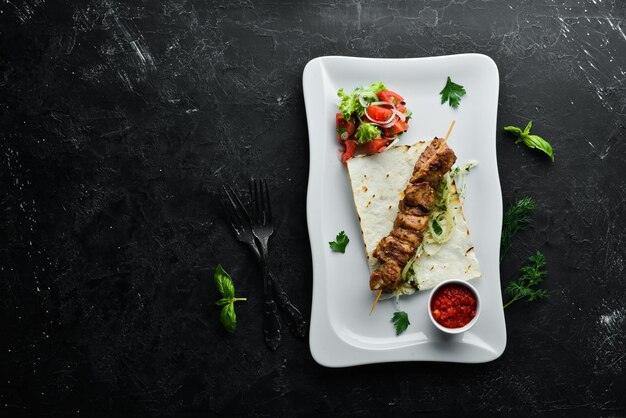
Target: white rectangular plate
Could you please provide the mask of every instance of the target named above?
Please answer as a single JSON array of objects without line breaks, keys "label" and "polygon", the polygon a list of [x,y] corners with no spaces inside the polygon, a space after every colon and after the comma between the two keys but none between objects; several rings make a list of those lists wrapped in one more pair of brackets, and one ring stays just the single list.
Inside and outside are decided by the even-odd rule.
[{"label": "white rectangular plate", "polygon": [[[488,362],[499,357],[506,346],[506,333],[499,274],[499,248],[502,218],[502,201],[497,168],[495,137],[499,80],[497,66],[489,57],[477,54],[404,59],[380,59],[330,56],[313,59],[306,65],[303,75],[303,88],[308,126],[310,151],[310,165],[307,204],[308,227],[313,261],[313,294],[310,336],[310,351],[319,364],[330,367],[341,367],[372,363],[403,361],[434,361],[468,363]],[[344,88],[347,92],[358,86],[365,86],[381,80],[389,89],[402,95],[413,114],[408,132],[403,135],[401,143],[411,144],[421,140],[444,136],[452,120],[456,120],[456,124],[448,142],[458,156],[458,161],[478,160],[479,164],[468,177],[464,209],[481,268],[483,277],[472,281],[481,296],[481,314],[477,324],[468,332],[455,336],[444,335],[430,323],[427,310],[428,290],[400,299],[399,308],[409,314],[411,324],[402,335],[396,337],[391,318],[396,308],[393,300],[382,301],[369,317],[374,294],[369,290],[369,272],[346,167],[341,163],[335,128],[335,114],[338,110],[337,89]],[[440,93],[448,75],[467,90],[458,109],[440,103]],[[351,240],[344,254],[331,252],[328,243],[343,229]]]}]

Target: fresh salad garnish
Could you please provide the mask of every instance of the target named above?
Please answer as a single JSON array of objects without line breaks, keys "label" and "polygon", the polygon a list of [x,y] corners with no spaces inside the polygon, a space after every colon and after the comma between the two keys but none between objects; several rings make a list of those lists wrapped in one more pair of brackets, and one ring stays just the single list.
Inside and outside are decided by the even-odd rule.
[{"label": "fresh salad garnish", "polygon": [[383,82],[376,82],[369,86],[356,88],[351,94],[347,94],[343,89],[339,89],[338,95],[341,100],[339,107],[340,112],[336,114],[336,127],[338,141],[345,146],[341,161],[345,164],[348,159],[352,158],[357,148],[362,147],[367,154],[373,154],[384,151],[399,139],[397,137],[408,130],[408,121],[412,115],[405,105],[404,99],[398,94],[387,89]]}]

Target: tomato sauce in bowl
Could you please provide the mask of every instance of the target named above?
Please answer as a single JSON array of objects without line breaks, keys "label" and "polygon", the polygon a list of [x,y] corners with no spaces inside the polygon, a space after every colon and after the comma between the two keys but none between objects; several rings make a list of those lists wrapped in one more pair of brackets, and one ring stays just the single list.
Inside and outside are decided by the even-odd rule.
[{"label": "tomato sauce in bowl", "polygon": [[456,332],[460,332],[470,328],[462,329],[467,326],[477,317],[479,306],[478,296],[473,286],[458,280],[452,280],[447,282],[442,283],[434,289],[429,302],[429,309],[431,318],[437,324],[439,328],[445,331]]}]

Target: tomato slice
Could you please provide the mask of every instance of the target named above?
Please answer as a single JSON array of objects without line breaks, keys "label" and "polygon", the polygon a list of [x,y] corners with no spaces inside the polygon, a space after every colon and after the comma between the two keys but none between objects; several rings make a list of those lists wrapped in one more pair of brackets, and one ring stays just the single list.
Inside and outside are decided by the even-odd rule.
[{"label": "tomato slice", "polygon": [[397,106],[396,104],[396,109],[402,113],[406,115],[407,109],[404,105],[400,104],[398,104]]},{"label": "tomato slice", "polygon": [[386,90],[383,91],[378,93],[377,94],[377,98],[378,97],[380,101],[384,101],[396,105],[400,104],[404,102],[404,99],[398,94],[392,91]]},{"label": "tomato slice", "polygon": [[342,164],[346,164],[347,160],[348,160],[353,157],[355,150],[357,146],[357,142],[354,140],[346,140],[342,142],[345,146],[345,150],[343,154],[342,155]]},{"label": "tomato slice", "polygon": [[392,114],[391,110],[381,106],[371,105],[366,109],[366,116],[371,120],[375,122],[383,122],[389,119]]},{"label": "tomato slice", "polygon": [[408,123],[402,121],[398,119],[392,127],[384,129],[384,135],[388,137],[391,137],[400,133],[404,132],[408,130]]},{"label": "tomato slice", "polygon": [[355,123],[354,118],[351,117],[349,121],[346,121],[343,117],[342,113],[336,113],[336,125],[337,137],[340,142],[345,140],[352,136],[355,131],[356,126]]},{"label": "tomato slice", "polygon": [[366,152],[371,155],[376,153],[385,151],[386,147],[389,143],[390,142],[388,139],[384,138],[380,138],[372,141],[366,144],[365,147]]}]

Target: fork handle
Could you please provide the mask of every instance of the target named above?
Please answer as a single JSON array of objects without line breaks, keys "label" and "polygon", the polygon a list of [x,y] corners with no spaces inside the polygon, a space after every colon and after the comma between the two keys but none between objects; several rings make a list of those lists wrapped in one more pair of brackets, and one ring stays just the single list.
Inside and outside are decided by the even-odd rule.
[{"label": "fork handle", "polygon": [[275,299],[278,305],[283,313],[283,317],[290,331],[297,337],[304,338],[306,334],[307,326],[301,312],[291,303],[287,294],[283,289],[277,278],[270,273]]},{"label": "fork handle", "polygon": [[262,264],[264,280],[264,311],[263,330],[265,342],[270,350],[275,351],[281,343],[281,335],[280,333],[281,327],[279,320],[275,302],[272,296],[272,282],[267,264],[264,261]]}]

